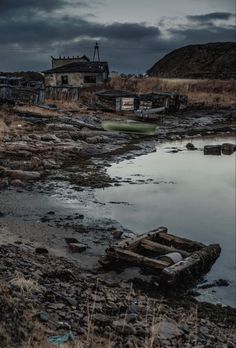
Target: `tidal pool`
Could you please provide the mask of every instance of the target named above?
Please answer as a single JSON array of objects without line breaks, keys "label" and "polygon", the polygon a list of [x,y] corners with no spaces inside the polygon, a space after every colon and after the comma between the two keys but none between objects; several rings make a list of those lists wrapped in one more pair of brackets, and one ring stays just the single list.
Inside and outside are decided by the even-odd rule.
[{"label": "tidal pool", "polygon": [[[116,220],[126,228],[130,229],[138,234],[145,232],[160,226],[166,226],[171,233],[208,244],[213,243],[220,243],[222,250],[221,255],[205,278],[209,283],[221,278],[229,281],[229,287],[214,287],[209,289],[201,290],[198,299],[206,301],[228,305],[236,307],[235,254],[235,154],[217,156],[211,155],[205,156],[202,150],[205,144],[221,144],[227,142],[235,143],[235,137],[202,138],[161,144],[156,145],[156,152],[112,165],[108,170],[108,174],[112,177],[122,177],[123,184],[96,191],[96,198],[101,202],[106,204],[106,216]],[[196,151],[188,151],[185,146],[187,142],[191,142],[199,149]],[[171,152],[175,148],[183,150],[175,153]]]}]

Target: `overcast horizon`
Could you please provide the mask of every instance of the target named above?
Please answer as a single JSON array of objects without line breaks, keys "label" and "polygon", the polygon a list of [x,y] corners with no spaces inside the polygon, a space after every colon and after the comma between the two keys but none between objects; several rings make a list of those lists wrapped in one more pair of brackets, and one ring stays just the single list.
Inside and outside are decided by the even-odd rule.
[{"label": "overcast horizon", "polygon": [[0,31],[5,34],[0,36],[0,71],[41,71],[51,67],[51,56],[81,56],[85,54],[92,59],[94,43],[99,41],[101,59],[108,62],[111,70],[127,73],[143,73],[162,57],[177,48],[191,44],[197,44],[215,42],[235,41],[235,0],[214,0],[214,5],[212,0],[148,0],[144,1],[140,0],[95,0],[88,3],[83,0],[0,0]]}]

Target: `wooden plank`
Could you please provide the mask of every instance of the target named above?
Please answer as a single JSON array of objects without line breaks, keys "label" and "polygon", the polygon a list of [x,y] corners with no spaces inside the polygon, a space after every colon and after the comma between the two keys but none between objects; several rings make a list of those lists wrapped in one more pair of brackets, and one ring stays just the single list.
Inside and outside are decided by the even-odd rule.
[{"label": "wooden plank", "polygon": [[179,237],[174,235],[163,233],[162,232],[157,235],[157,239],[156,239],[160,244],[164,244],[168,246],[172,246],[178,249],[180,249],[189,252],[193,252],[201,249],[204,247],[206,247],[207,246],[199,242],[190,240],[188,239]]},{"label": "wooden plank", "polygon": [[133,264],[141,266],[145,266],[150,268],[162,270],[170,265],[171,264],[165,261],[157,260],[146,257],[131,251],[123,249],[115,248],[109,248],[107,251],[107,255],[113,259],[126,261]]},{"label": "wooden plank", "polygon": [[167,229],[166,227],[160,227],[156,229],[148,232],[136,237],[128,239],[123,241],[118,244],[117,245],[118,248],[122,249],[124,248],[130,250],[134,250],[139,244],[142,240],[146,238],[151,240],[155,239],[158,234],[161,233],[166,234],[168,230]]},{"label": "wooden plank", "polygon": [[209,269],[219,256],[221,251],[219,244],[214,244],[203,248],[199,251],[193,253],[182,261],[163,269],[161,276],[160,282],[166,284],[171,285],[177,282],[177,281],[188,280],[208,271]]},{"label": "wooden plank", "polygon": [[177,252],[181,254],[184,258],[190,256],[190,253],[187,252],[183,250],[174,248],[175,247],[171,247],[155,242],[154,242],[148,239],[143,239],[140,244],[140,246],[147,250],[155,252],[157,252],[160,254],[165,254],[173,252]]}]

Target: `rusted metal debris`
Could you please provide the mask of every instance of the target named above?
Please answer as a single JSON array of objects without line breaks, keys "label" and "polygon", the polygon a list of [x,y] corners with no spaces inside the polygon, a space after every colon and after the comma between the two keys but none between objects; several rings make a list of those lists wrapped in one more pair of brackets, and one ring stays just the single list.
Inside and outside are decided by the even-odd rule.
[{"label": "rusted metal debris", "polygon": [[40,81],[27,81],[22,77],[10,77],[0,76],[0,104],[14,104],[19,102],[29,104],[40,104],[44,102],[44,84]]},{"label": "rusted metal debris", "polygon": [[201,275],[209,270],[212,265],[220,255],[221,249],[218,244],[212,244],[208,246],[198,242],[176,236],[168,233],[166,227],[160,227],[155,230],[151,231],[140,236],[123,241],[107,249],[107,256],[110,262],[117,262],[125,264],[125,266],[132,265],[139,266],[143,268],[147,268],[160,277],[160,283],[171,285],[181,281],[188,281]]}]

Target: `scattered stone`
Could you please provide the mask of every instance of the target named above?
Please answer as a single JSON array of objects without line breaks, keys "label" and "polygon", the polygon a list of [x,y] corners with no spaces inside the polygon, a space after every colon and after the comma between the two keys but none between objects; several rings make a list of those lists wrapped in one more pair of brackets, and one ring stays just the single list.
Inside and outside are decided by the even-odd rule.
[{"label": "scattered stone", "polygon": [[11,185],[17,187],[24,187],[25,185],[21,180],[17,179],[11,181]]},{"label": "scattered stone", "polygon": [[194,146],[195,145],[191,143],[187,143],[186,146],[187,149],[190,150],[196,150],[198,149]]},{"label": "scattered stone", "polygon": [[9,177],[13,179],[26,180],[39,180],[41,176],[42,175],[38,172],[34,172],[19,170],[5,170],[4,174]]},{"label": "scattered stone", "polygon": [[70,237],[66,237],[65,240],[67,244],[75,243],[79,243],[79,241],[75,238]]},{"label": "scattered stone", "polygon": [[131,325],[125,322],[127,321],[124,320],[117,320],[112,323],[112,326],[118,333],[126,335],[136,335],[136,329]]},{"label": "scattered stone", "polygon": [[2,178],[4,179],[0,179],[0,189],[3,189],[8,187],[9,186],[9,182],[8,178]]},{"label": "scattered stone", "polygon": [[207,145],[205,146],[204,147],[204,155],[221,155],[221,145]]},{"label": "scattered stone", "polygon": [[230,155],[234,152],[236,151],[236,145],[234,144],[229,143],[226,143],[222,144],[222,153],[226,155]]},{"label": "scattered stone", "polygon": [[48,254],[48,249],[42,247],[39,247],[35,248],[35,253],[38,254],[44,255]]},{"label": "scattered stone", "polygon": [[214,287],[226,287],[230,285],[228,281],[223,279],[218,279],[211,283],[204,284],[198,287],[198,289],[206,289]]},{"label": "scattered stone", "polygon": [[46,312],[40,312],[38,316],[40,321],[45,323],[48,322],[49,318],[49,314]]},{"label": "scattered stone", "polygon": [[88,247],[84,244],[80,243],[69,243],[69,247],[71,251],[71,252],[75,253],[78,252],[82,252],[86,250],[87,248]]},{"label": "scattered stone", "polygon": [[227,280],[223,279],[219,279],[215,281],[216,286],[221,287],[226,287],[230,285],[230,284]]},{"label": "scattered stone", "polygon": [[120,239],[123,233],[123,231],[118,230],[114,230],[113,229],[112,234],[115,239]]},{"label": "scattered stone", "polygon": [[98,313],[94,314],[93,318],[94,322],[98,322],[104,325],[106,325],[110,323],[110,319],[107,315],[99,314],[101,313]]},{"label": "scattered stone", "polygon": [[154,330],[153,332],[157,334],[160,340],[171,340],[184,334],[184,332],[178,328],[178,324],[176,322],[167,320],[162,320],[159,324],[155,325],[153,329]]}]

